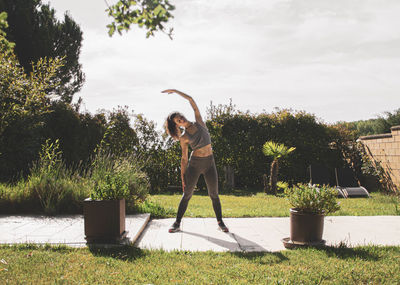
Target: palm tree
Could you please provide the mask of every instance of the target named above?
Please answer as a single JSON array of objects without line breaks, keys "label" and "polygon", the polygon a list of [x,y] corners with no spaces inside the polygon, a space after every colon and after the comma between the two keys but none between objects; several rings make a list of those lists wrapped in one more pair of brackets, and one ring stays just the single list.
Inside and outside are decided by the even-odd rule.
[{"label": "palm tree", "polygon": [[278,174],[279,166],[278,160],[287,156],[297,148],[293,147],[288,148],[284,144],[276,143],[272,141],[267,141],[263,146],[262,152],[263,150],[264,155],[273,157],[273,160],[271,164],[270,174],[269,187],[271,191],[271,192],[275,193],[276,196],[277,193],[277,178]]}]

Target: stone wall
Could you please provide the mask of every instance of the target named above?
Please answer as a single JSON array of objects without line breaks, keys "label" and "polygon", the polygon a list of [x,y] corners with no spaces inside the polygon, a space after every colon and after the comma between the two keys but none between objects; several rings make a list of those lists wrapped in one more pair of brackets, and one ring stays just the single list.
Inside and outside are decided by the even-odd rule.
[{"label": "stone wall", "polygon": [[398,191],[400,190],[400,126],[395,126],[391,128],[391,133],[385,134],[365,136],[359,139],[364,145],[374,160],[380,162],[381,164],[390,176]]}]

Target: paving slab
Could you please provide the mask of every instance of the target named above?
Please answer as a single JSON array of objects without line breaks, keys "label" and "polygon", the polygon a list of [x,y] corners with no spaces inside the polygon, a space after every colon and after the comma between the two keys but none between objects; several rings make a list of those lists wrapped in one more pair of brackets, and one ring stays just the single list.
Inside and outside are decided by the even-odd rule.
[{"label": "paving slab", "polygon": [[81,232],[83,228],[83,217],[77,215],[75,216],[59,216],[55,217],[41,216],[0,216],[0,243],[43,243],[58,244],[58,243],[79,245],[85,243],[84,236]]},{"label": "paving slab", "polygon": [[126,215],[125,226],[128,233],[127,237],[131,243],[135,243],[146,227],[148,223],[150,220],[150,214],[138,214],[134,215]]},{"label": "paving slab", "polygon": [[345,216],[329,216],[325,218],[324,229],[324,239],[326,239],[328,245],[336,245],[343,243],[350,247],[361,245],[379,245],[396,246],[400,245],[400,216],[353,216],[349,217]]},{"label": "paving slab", "polygon": [[151,220],[135,244],[142,248],[151,249],[160,249],[168,251],[175,250],[182,250],[182,232],[178,232],[173,234],[168,233],[168,229],[174,221],[174,219],[159,219],[157,220]]},{"label": "paving slab", "polygon": [[239,251],[241,250],[237,242],[233,236],[218,230],[218,228],[216,220],[212,218],[201,218],[197,219],[186,220],[181,224],[182,231],[182,239],[181,250],[202,251],[212,250],[213,251]]},{"label": "paving slab", "polygon": [[[82,215],[60,216],[53,217],[43,216],[6,216],[2,215],[0,218],[0,244],[32,243],[41,244],[64,244],[76,247],[86,247],[86,242],[84,232],[84,220]],[[136,215],[126,215],[126,230],[129,232],[127,237],[130,242],[135,242],[145,227],[150,218],[150,214],[140,214]]]}]

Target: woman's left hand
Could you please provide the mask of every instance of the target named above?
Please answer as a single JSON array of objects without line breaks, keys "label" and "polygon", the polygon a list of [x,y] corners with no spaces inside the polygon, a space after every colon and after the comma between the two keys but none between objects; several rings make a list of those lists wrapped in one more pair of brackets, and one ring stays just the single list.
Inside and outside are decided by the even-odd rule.
[{"label": "woman's left hand", "polygon": [[192,100],[191,96],[188,95],[178,90],[174,89],[167,89],[163,91],[162,92],[162,93],[166,93],[170,94],[175,93],[179,95],[188,100]]},{"label": "woman's left hand", "polygon": [[165,89],[167,90],[163,90],[162,93],[166,93],[170,94],[175,93],[179,93],[179,91],[175,89]]}]

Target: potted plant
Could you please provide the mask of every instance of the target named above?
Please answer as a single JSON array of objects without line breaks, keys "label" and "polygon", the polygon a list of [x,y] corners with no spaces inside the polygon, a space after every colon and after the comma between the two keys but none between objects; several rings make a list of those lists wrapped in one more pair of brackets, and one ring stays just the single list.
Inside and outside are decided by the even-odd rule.
[{"label": "potted plant", "polygon": [[125,240],[128,232],[125,229],[125,208],[126,204],[133,206],[144,201],[149,191],[149,181],[147,175],[140,170],[140,160],[134,155],[129,154],[117,156],[109,153],[100,149],[96,155],[92,164],[88,172],[89,183],[93,183],[90,198],[85,199],[83,204],[85,237],[88,243],[120,243]]},{"label": "potted plant", "polygon": [[314,186],[303,184],[297,184],[296,186],[285,189],[285,195],[292,207],[290,210],[290,238],[283,239],[285,247],[291,247],[294,245],[322,245],[326,242],[322,239],[324,224],[324,216],[340,209],[337,199],[337,193],[336,189],[325,185],[321,186],[318,185]]},{"label": "potted plant", "polygon": [[130,194],[129,187],[129,181],[123,173],[113,172],[111,171],[105,175],[103,179],[96,181],[92,192],[89,198],[85,199],[83,208],[84,212],[84,226],[87,243],[120,243],[125,239],[128,232],[125,229],[125,199],[129,198]]}]

